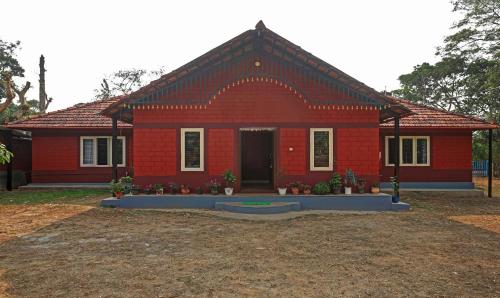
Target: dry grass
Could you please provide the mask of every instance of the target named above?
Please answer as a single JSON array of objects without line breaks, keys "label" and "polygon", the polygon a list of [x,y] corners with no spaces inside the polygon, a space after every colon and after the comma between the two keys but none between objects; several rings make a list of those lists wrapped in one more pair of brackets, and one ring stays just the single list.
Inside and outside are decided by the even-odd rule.
[{"label": "dry grass", "polygon": [[453,216],[449,217],[450,219],[467,224],[473,225],[477,227],[492,231],[500,234],[500,215],[468,215],[464,216]]},{"label": "dry grass", "polygon": [[[190,296],[230,297],[249,296],[313,297],[336,296],[409,296],[413,297],[438,296],[500,297],[500,234],[451,220],[447,217],[472,214],[481,215],[500,215],[500,199],[461,199],[430,197],[408,197],[409,201],[416,207],[413,212],[401,213],[311,215],[288,220],[259,222],[221,218],[208,215],[185,212],[176,213],[145,210],[128,210],[95,208],[41,227],[34,223],[29,233],[0,243],[0,273],[6,294],[24,297],[167,297]],[[4,209],[0,209],[0,219],[5,216]],[[33,217],[40,217],[39,213],[33,211]],[[6,229],[14,229],[14,224]]]},{"label": "dry grass", "polygon": [[[476,187],[484,190],[485,194],[487,194],[487,177],[473,177],[473,182],[475,183]],[[500,178],[498,177],[494,177],[492,185],[492,191],[493,197],[497,197],[500,198]]]}]

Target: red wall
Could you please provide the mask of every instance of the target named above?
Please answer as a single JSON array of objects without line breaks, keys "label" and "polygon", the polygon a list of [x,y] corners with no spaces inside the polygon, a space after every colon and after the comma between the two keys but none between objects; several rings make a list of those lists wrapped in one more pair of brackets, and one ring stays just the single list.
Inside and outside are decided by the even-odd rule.
[{"label": "red wall", "polygon": [[208,137],[207,141],[208,145],[208,174],[216,176],[221,174],[225,171],[229,169],[234,172],[236,171],[234,158],[235,156],[235,137],[234,139],[235,131],[232,129],[208,129]]},{"label": "red wall", "polygon": [[[111,136],[111,130],[83,130],[73,129],[69,130],[63,129],[54,129],[50,130],[36,130],[32,131],[32,183],[106,183],[112,180],[112,167],[80,167],[80,136]],[[123,176],[131,170],[132,160],[132,138],[130,130],[119,130],[121,135],[126,136],[126,167],[118,167],[119,176]]]},{"label": "red wall", "polygon": [[[400,166],[400,181],[405,182],[472,182],[472,170],[471,166],[472,160],[472,132],[469,130],[442,130],[436,129],[432,130],[424,129],[418,131],[401,129],[401,136],[430,136],[430,166]],[[392,131],[384,129],[381,133],[380,139],[381,157],[381,180],[387,182],[394,173],[394,167],[390,166],[385,166],[385,135],[393,136]]]},{"label": "red wall", "polygon": [[[221,180],[221,173],[227,169],[233,169],[240,179],[240,164],[239,129],[243,127],[268,127],[275,128],[276,166],[286,174],[279,184],[298,180],[312,185],[321,180],[327,180],[332,176],[332,171],[309,171],[309,128],[334,128],[334,158],[336,162],[334,169],[344,173],[346,168],[350,167],[360,175],[366,177],[369,182],[378,181],[379,169],[378,149],[379,127],[379,111],[365,106],[339,106],[334,109],[330,106],[313,106],[301,99],[294,91],[273,82],[258,82],[235,85],[219,95],[207,105],[169,105],[144,107],[134,109],[134,154],[136,182],[140,184],[155,183],[166,184],[171,181],[181,184],[188,184],[193,187],[202,186],[214,178]],[[180,128],[190,128],[205,127],[205,170],[201,172],[180,172]],[[293,151],[288,150],[293,146]]]}]

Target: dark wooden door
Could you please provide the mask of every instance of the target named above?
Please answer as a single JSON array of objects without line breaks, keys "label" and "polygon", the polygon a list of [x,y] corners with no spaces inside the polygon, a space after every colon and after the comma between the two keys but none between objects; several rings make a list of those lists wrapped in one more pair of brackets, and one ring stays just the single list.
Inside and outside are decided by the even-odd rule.
[{"label": "dark wooden door", "polygon": [[273,176],[273,132],[269,131],[243,131],[241,137],[241,151],[242,173],[242,183],[271,184]]}]

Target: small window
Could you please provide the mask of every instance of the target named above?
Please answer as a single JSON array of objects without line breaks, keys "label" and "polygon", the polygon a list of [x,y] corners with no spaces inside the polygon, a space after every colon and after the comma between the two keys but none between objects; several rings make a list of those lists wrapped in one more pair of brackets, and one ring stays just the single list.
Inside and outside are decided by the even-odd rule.
[{"label": "small window", "polygon": [[[82,167],[97,166],[95,167],[103,166],[105,167],[112,166],[112,137],[104,136],[106,137],[95,137],[85,136],[80,138],[80,164]],[[124,149],[125,137],[118,137],[117,142],[117,155],[118,153],[117,162],[118,166],[125,166],[125,153]]]},{"label": "small window", "polygon": [[[429,150],[430,146],[429,142],[430,138],[427,136],[400,136],[400,166],[430,166]],[[386,166],[393,166],[395,161],[394,153],[395,147],[395,139],[391,136],[386,136],[385,148]]]},{"label": "small window", "polygon": [[203,128],[182,128],[181,131],[181,171],[204,171],[204,132]]},{"label": "small window", "polygon": [[333,128],[310,128],[310,171],[329,171],[333,170],[333,137],[332,139],[333,132]]},{"label": "small window", "polygon": [[390,164],[394,165],[395,161],[395,153],[394,155],[396,143],[395,142],[395,138],[389,138],[388,141],[388,146],[387,144],[388,152],[388,157],[387,159],[389,164]]},{"label": "small window", "polygon": [[402,153],[401,164],[406,165],[412,165],[413,163],[413,138],[401,138],[401,149]]}]

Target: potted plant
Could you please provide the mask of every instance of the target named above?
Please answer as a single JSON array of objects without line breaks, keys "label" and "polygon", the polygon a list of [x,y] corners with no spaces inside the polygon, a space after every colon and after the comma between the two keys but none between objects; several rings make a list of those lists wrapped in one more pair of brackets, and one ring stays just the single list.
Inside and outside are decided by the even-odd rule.
[{"label": "potted plant", "polygon": [[171,181],[168,185],[170,194],[173,195],[177,193],[178,189],[178,187],[176,183],[172,182]]},{"label": "potted plant", "polygon": [[137,195],[139,194],[141,189],[140,185],[136,185],[134,183],[131,187],[131,194],[133,195]]},{"label": "potted plant", "polygon": [[390,177],[390,182],[392,183],[393,187],[393,192],[392,201],[393,203],[397,203],[400,201],[399,192],[399,183],[397,177],[398,176],[392,176],[394,177]]},{"label": "potted plant", "polygon": [[[278,184],[278,191],[279,195],[283,196],[286,195],[287,191],[287,186],[283,184]],[[279,170],[277,176],[277,183],[283,183],[284,173],[282,170]]]},{"label": "potted plant", "polygon": [[124,192],[125,194],[129,194],[131,192],[133,179],[129,176],[124,176],[119,179],[119,182],[123,184],[124,188]]},{"label": "potted plant", "polygon": [[313,193],[317,195],[324,195],[330,193],[331,189],[330,190],[330,186],[327,182],[322,182],[324,181],[316,183],[313,188]]},{"label": "potted plant", "polygon": [[201,186],[196,188],[196,193],[200,195],[204,193],[204,191],[202,187]]},{"label": "potted plant", "polygon": [[300,193],[300,189],[302,186],[301,182],[295,181],[297,182],[293,182],[289,184],[290,189],[292,192],[292,194],[297,195]]},{"label": "potted plant", "polygon": [[308,195],[311,194],[311,186],[306,184],[304,184],[303,187],[303,191],[304,195]]},{"label": "potted plant", "polygon": [[329,183],[333,193],[336,194],[340,194],[342,185],[342,178],[340,174],[338,173],[334,173],[329,181]]},{"label": "potted plant", "polygon": [[212,195],[216,195],[219,194],[219,189],[221,185],[216,179],[214,179],[209,182],[211,183],[208,183],[208,188],[210,192]]},{"label": "potted plant", "polygon": [[345,183],[345,194],[349,195],[352,194],[352,187],[356,185],[356,177],[353,171],[349,168],[347,170],[346,168]]},{"label": "potted plant", "polygon": [[361,193],[365,193],[365,188],[366,182],[364,178],[360,177],[358,177],[357,180],[357,184],[358,192]]},{"label": "potted plant", "polygon": [[113,180],[110,182],[110,186],[113,194],[117,199],[121,199],[123,197],[124,193],[124,187],[122,183],[120,182],[115,182],[115,180]]},{"label": "potted plant", "polygon": [[155,183],[154,188],[156,192],[156,195],[163,195],[163,185],[161,184],[156,184]]},{"label": "potted plant", "polygon": [[371,189],[371,193],[380,193],[380,185],[377,181],[376,183],[372,184]]},{"label": "potted plant", "polygon": [[153,184],[146,184],[143,189],[144,193],[149,194],[151,194],[155,193],[154,186]]},{"label": "potted plant", "polygon": [[233,194],[234,186],[237,180],[236,176],[233,174],[231,170],[226,170],[223,174],[223,178],[225,181],[225,183],[226,187],[224,188],[225,194],[229,196]]},{"label": "potted plant", "polygon": [[188,185],[184,185],[184,184],[180,186],[180,188],[181,194],[185,195],[190,193],[191,191],[190,186]]}]

